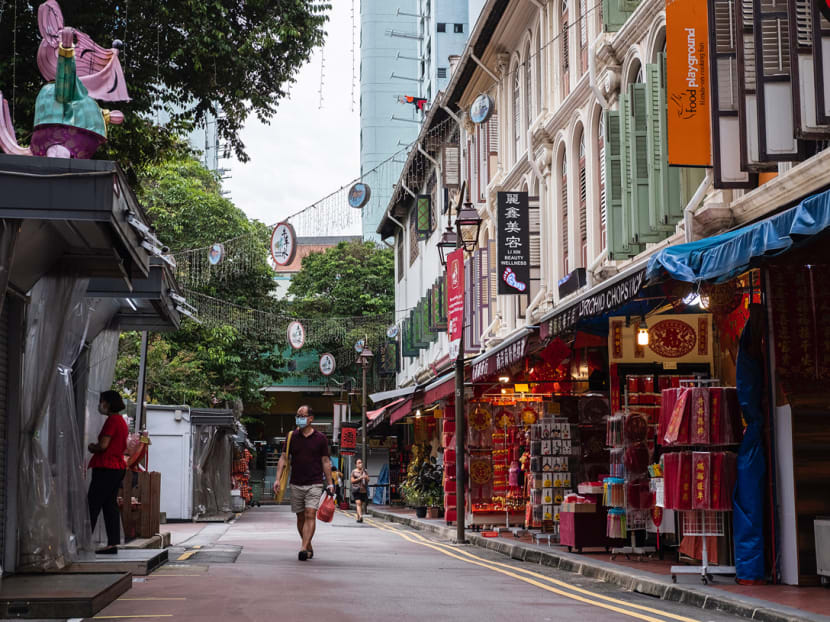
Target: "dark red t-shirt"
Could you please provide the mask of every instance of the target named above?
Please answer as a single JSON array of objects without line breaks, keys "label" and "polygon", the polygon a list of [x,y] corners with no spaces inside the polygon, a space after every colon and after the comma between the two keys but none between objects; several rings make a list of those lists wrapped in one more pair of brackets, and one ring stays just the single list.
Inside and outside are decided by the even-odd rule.
[{"label": "dark red t-shirt", "polygon": [[289,453],[291,460],[291,471],[290,484],[303,486],[324,483],[324,473],[321,459],[330,455],[328,443],[325,435],[316,430],[306,438],[300,431],[296,428],[290,438]]},{"label": "dark red t-shirt", "polygon": [[104,452],[94,454],[89,464],[90,468],[102,468],[118,470],[122,470],[126,469],[126,463],[124,457],[129,432],[127,424],[124,419],[120,414],[111,414],[107,418],[105,423],[99,435],[99,440],[105,436],[110,436],[110,441],[108,447]]}]

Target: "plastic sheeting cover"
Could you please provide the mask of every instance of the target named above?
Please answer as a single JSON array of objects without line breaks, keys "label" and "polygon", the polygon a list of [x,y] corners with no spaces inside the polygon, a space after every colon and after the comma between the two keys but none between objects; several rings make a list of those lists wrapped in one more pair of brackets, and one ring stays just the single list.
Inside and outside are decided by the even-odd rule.
[{"label": "plastic sheeting cover", "polygon": [[738,454],[737,465],[738,471],[733,503],[734,513],[733,517],[736,569],[736,576],[738,580],[755,581],[765,579],[764,544],[764,484],[766,465],[762,444],[762,434],[763,416],[761,402],[763,391],[763,364],[752,353],[751,322],[748,322],[741,335],[737,363],[737,391],[741,408],[747,427]]},{"label": "plastic sheeting cover", "polygon": [[211,516],[231,511],[231,441],[229,431],[222,427],[207,425],[193,425],[194,457],[193,497],[194,505],[194,518]]},{"label": "plastic sheeting cover", "polygon": [[27,321],[22,394],[18,509],[20,570],[45,570],[58,569],[91,553],[91,537],[84,479],[85,457],[79,436],[71,371],[85,339],[89,310],[84,299],[88,281],[64,274],[45,276],[32,289]]},{"label": "plastic sheeting cover", "polygon": [[723,282],[747,271],[757,259],[782,253],[789,249],[801,239],[818,234],[830,227],[830,191],[826,191],[803,200],[799,205],[757,223],[697,241],[668,247],[655,254],[649,261],[647,271],[647,280],[669,278],[686,282],[704,281]]}]

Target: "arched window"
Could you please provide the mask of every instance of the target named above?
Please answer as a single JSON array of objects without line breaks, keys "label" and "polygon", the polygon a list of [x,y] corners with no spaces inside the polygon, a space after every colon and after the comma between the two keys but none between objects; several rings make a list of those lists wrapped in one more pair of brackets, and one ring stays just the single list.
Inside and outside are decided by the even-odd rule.
[{"label": "arched window", "polygon": [[529,127],[534,117],[532,106],[533,102],[532,89],[532,68],[531,49],[529,41],[525,51],[524,75],[525,79],[524,97],[525,99],[525,126]]},{"label": "arched window", "polygon": [[535,58],[535,73],[536,89],[535,93],[536,97],[536,111],[537,115],[541,112],[543,105],[542,67],[543,63],[542,45],[541,36],[541,25],[538,25],[536,35]]},{"label": "arched window", "polygon": [[579,192],[578,203],[581,263],[581,267],[587,267],[588,263],[587,259],[588,249],[587,222],[587,188],[585,146],[585,142],[584,131],[581,131],[579,142],[578,165],[578,174]]},{"label": "arched window", "polygon": [[580,41],[580,73],[587,71],[588,57],[588,25],[587,0],[579,0],[579,12],[580,34],[579,43]]},{"label": "arched window", "polygon": [[607,220],[606,187],[605,152],[605,119],[604,112],[601,111],[598,117],[598,124],[597,133],[598,139],[597,160],[597,168],[599,172],[599,198],[600,220],[600,228],[601,250],[605,250],[607,243]]},{"label": "arched window", "polygon": [[514,161],[517,160],[520,153],[521,129],[521,64],[516,64],[513,74],[513,94],[512,92],[513,100],[513,127],[514,149]]},{"label": "arched window", "polygon": [[567,0],[562,0],[561,4],[560,23],[561,66],[562,84],[562,98],[564,99],[569,94],[569,35],[568,8]]},{"label": "arched window", "polygon": [[567,275],[570,271],[568,260],[568,200],[567,167],[567,158],[564,152],[562,156],[561,177],[561,235],[563,276]]}]

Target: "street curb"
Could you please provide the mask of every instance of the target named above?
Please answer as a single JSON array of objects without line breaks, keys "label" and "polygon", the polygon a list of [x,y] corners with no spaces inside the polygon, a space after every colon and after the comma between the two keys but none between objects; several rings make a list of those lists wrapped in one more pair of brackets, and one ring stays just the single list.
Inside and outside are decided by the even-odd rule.
[{"label": "street curb", "polygon": [[[680,586],[651,574],[626,568],[622,569],[614,564],[585,558],[579,555],[554,550],[548,551],[540,547],[519,542],[513,543],[501,538],[486,538],[475,533],[468,532],[466,537],[469,544],[497,552],[516,560],[539,564],[617,585],[624,589],[706,610],[713,610],[762,622],[830,622],[830,617],[809,613],[757,599],[732,596],[713,588]],[[431,523],[415,518],[403,516],[369,507],[367,513],[380,519],[405,525],[421,531],[432,533],[445,540],[456,542],[456,529]]]}]

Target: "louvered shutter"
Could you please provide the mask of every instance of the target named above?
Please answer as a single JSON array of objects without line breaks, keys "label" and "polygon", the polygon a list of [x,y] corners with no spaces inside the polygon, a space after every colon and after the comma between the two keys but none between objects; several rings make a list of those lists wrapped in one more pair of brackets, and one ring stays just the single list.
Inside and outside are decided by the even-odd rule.
[{"label": "louvered shutter", "polygon": [[821,82],[816,79],[814,56],[816,52],[813,46],[812,0],[788,0],[790,35],[791,72],[795,87],[792,89],[796,126],[796,134],[799,138],[821,140],[830,135],[830,125],[819,123],[816,112],[817,92]]},{"label": "louvered shutter", "polygon": [[491,298],[490,290],[489,249],[489,243],[481,247],[480,266],[480,279],[481,283],[480,288],[481,328],[479,335],[487,328],[492,320],[491,304],[495,302]]},{"label": "louvered shutter", "polygon": [[670,192],[670,177],[679,180],[679,170],[668,166],[668,160],[666,83],[664,66],[666,55],[661,55],[660,63],[646,66],[647,85],[648,131],[648,151],[650,191],[649,224],[653,230],[669,233],[674,231],[677,220],[671,213],[670,206],[676,206],[680,203],[679,184],[675,184],[678,196],[672,196]]},{"label": "louvered shutter", "polygon": [[818,123],[825,124],[830,123],[830,23],[821,12],[818,1],[813,1],[812,6],[812,37],[814,52],[814,73],[816,80],[815,90],[817,119]]},{"label": "louvered shutter", "polygon": [[524,74],[524,91],[525,113],[525,128],[529,128],[534,118],[533,107],[532,74],[532,68],[531,49],[529,43],[525,51],[525,59],[523,72]]},{"label": "louvered shutter", "polygon": [[604,28],[608,32],[616,32],[622,27],[639,4],[640,0],[602,0],[602,16]]},{"label": "louvered shutter", "polygon": [[438,285],[438,317],[437,326],[440,331],[447,331],[447,302],[446,279],[444,275],[439,278]]},{"label": "louvered shutter", "polygon": [[491,315],[490,322],[494,319],[497,312],[498,282],[498,268],[497,245],[496,239],[489,239],[488,244],[489,276],[489,291]]},{"label": "louvered shutter", "polygon": [[529,249],[530,271],[530,280],[527,299],[533,300],[541,289],[541,229],[539,196],[529,197]]},{"label": "louvered shutter", "polygon": [[541,37],[541,23],[537,28],[536,32],[535,63],[535,73],[536,87],[535,91],[536,107],[536,111],[537,115],[541,113],[543,105],[542,95],[543,91],[542,78],[543,57]]},{"label": "louvered shutter", "polygon": [[488,171],[488,184],[495,176],[498,165],[499,143],[499,119],[497,113],[493,113],[488,122],[488,142],[489,148]]},{"label": "louvered shutter", "polygon": [[562,10],[560,23],[561,61],[562,95],[563,100],[567,96],[570,90],[569,83],[570,74],[569,51],[569,27],[567,0],[562,0],[561,6]]},{"label": "louvered shutter", "polygon": [[642,83],[629,84],[630,115],[629,142],[630,155],[629,168],[631,172],[632,190],[630,209],[631,217],[631,244],[659,241],[661,236],[650,228],[649,220],[650,198],[648,155],[648,118],[646,85]]},{"label": "louvered shutter", "polygon": [[562,163],[562,168],[560,192],[560,238],[563,276],[567,275],[570,271],[569,264],[569,230],[568,213],[569,209],[568,202],[567,157],[563,154]]},{"label": "louvered shutter", "polygon": [[457,188],[460,184],[460,149],[458,145],[445,145],[442,150],[442,180],[445,187]]},{"label": "louvered shutter", "polygon": [[472,308],[473,312],[471,315],[472,322],[471,329],[471,346],[475,349],[480,348],[480,337],[482,330],[482,308],[481,255],[481,251],[477,250],[471,258],[471,272]]},{"label": "louvered shutter", "polygon": [[514,157],[514,163],[518,158],[520,153],[521,137],[521,105],[520,94],[521,88],[520,69],[520,65],[515,66],[515,73],[513,77],[513,107],[512,111],[513,117],[513,125]]},{"label": "louvered shutter", "polygon": [[584,131],[580,140],[580,145],[578,165],[579,201],[579,243],[581,267],[587,267],[587,241],[588,237],[587,232],[587,186]]},{"label": "louvered shutter", "polygon": [[466,195],[465,199],[469,201],[469,197],[472,196],[473,190],[472,192],[473,184],[472,171],[474,167],[473,163],[474,157],[473,143],[472,139],[468,135],[466,154]]},{"label": "louvered shutter", "polygon": [[627,176],[623,174],[622,155],[624,151],[622,147],[621,111],[606,110],[604,114],[605,158],[603,165],[605,169],[606,195],[607,241],[610,259],[620,259],[628,256],[627,238],[623,235],[623,198],[626,191],[625,186]]},{"label": "louvered shutter", "polygon": [[598,156],[599,186],[600,231],[601,239],[601,251],[607,247],[607,196],[606,187],[607,181],[606,158],[606,142],[605,138],[606,130],[605,112],[602,112],[599,120],[598,135],[598,148],[597,152]]},{"label": "louvered shutter", "polygon": [[761,160],[774,161],[789,161],[802,159],[799,141],[795,138],[795,116],[793,108],[793,85],[790,59],[789,30],[789,15],[784,0],[754,0],[756,71],[758,83],[758,117],[762,129],[759,142],[759,152]]},{"label": "louvered shutter", "polygon": [[581,68],[580,75],[586,72],[588,65],[588,26],[589,14],[587,10],[587,4],[586,0],[579,0],[580,41],[580,58]]},{"label": "louvered shutter", "polygon": [[712,118],[712,137],[714,185],[719,188],[740,188],[751,187],[754,182],[747,171],[741,168],[741,125],[739,116],[737,48],[738,43],[736,17],[737,10],[733,0],[709,0],[710,103]]},{"label": "louvered shutter", "polygon": [[431,195],[419,195],[417,201],[417,227],[418,239],[423,240],[428,238],[432,230],[433,217],[432,214],[432,199]]},{"label": "louvered shutter", "polygon": [[736,50],[739,97],[738,104],[741,137],[740,142],[741,170],[757,171],[769,168],[769,164],[760,162],[758,141],[760,133],[758,122],[757,86],[755,66],[755,54],[753,0],[740,0],[740,4],[736,9],[736,27],[739,34]]}]

